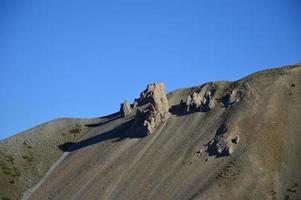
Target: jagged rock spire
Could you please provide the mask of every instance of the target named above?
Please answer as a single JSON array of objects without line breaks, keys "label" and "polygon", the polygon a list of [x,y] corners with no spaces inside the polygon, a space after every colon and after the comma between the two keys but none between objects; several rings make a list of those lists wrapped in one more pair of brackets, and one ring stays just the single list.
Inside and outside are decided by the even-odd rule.
[{"label": "jagged rock spire", "polygon": [[[167,97],[165,91],[165,87],[164,83],[152,83],[154,84],[149,84],[146,89],[141,94],[139,99],[137,100],[138,104],[138,111],[136,115],[133,127],[137,133],[144,135],[148,135],[154,132],[155,129],[162,123],[168,119],[170,115],[169,110],[169,105]],[[142,110],[143,111],[139,110],[139,106],[146,106],[146,109]]]}]

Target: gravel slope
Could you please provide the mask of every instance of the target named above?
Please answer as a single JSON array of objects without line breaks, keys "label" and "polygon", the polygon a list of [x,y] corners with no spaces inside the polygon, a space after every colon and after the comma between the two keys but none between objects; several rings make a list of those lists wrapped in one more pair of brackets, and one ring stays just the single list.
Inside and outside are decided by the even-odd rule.
[{"label": "gravel slope", "polygon": [[[177,90],[167,95],[172,116],[157,129],[156,133],[143,137],[136,137],[131,132],[131,124],[135,114],[123,118],[117,114],[100,122],[95,122],[81,139],[73,144],[69,141],[58,143],[57,148],[61,153],[66,152],[64,159],[60,160],[32,194],[29,199],[166,199],[286,199],[298,199],[301,195],[301,131],[301,64],[286,67],[258,72],[235,82],[217,82],[205,84],[213,85],[216,90],[214,94],[215,106],[211,110],[187,112],[184,103],[191,92],[201,90],[204,86]],[[218,152],[220,146],[231,147],[228,154]],[[233,102],[231,94],[235,97]]]}]

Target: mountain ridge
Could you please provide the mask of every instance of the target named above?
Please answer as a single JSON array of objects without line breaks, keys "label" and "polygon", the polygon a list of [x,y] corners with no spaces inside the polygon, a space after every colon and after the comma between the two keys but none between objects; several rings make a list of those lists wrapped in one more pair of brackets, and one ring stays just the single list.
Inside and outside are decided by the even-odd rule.
[{"label": "mountain ridge", "polygon": [[[154,133],[141,137],[131,133],[130,128],[136,112],[126,118],[117,113],[108,117],[88,119],[57,119],[26,131],[19,135],[0,141],[2,170],[0,185],[2,198],[18,199],[22,196],[22,192],[39,181],[64,151],[70,153],[39,188],[28,199],[82,199],[201,199],[205,198],[212,199],[256,199],[261,198],[272,199],[297,198],[300,193],[300,175],[295,168],[300,166],[299,147],[295,140],[301,137],[297,134],[300,127],[297,122],[300,114],[300,65],[292,65],[279,68],[260,71],[233,82],[226,81],[212,82],[189,88],[175,90],[167,94],[171,117],[158,125]],[[45,137],[33,142],[30,134],[36,137],[38,132]],[[46,154],[40,155],[35,153],[42,150],[53,152],[50,157]],[[249,183],[256,183],[257,187],[251,192]],[[286,155],[286,152],[296,152],[296,156]],[[48,159],[47,164],[37,164],[44,159]],[[13,147],[22,146],[15,153]],[[27,177],[31,177],[34,181],[28,182]],[[73,184],[82,183],[82,188]],[[76,147],[68,150],[70,144]],[[295,181],[288,176],[295,175]],[[238,179],[244,180],[238,185]],[[39,140],[44,142],[38,146]],[[262,171],[254,170],[262,167]],[[287,164],[283,166],[284,159]],[[33,158],[29,156],[31,151]],[[19,173],[13,170],[17,168]]]}]

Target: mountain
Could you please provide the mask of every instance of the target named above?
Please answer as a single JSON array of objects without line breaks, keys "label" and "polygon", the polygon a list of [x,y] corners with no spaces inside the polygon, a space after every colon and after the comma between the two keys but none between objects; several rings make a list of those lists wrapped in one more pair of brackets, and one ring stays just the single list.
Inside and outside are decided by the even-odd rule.
[{"label": "mountain", "polygon": [[259,72],[233,82],[222,81],[205,83],[199,86],[176,90],[166,95],[164,91],[165,86],[161,83],[150,84],[131,105],[126,101],[121,104],[120,112],[105,117],[90,119],[57,119],[23,132],[0,142],[0,196],[2,200],[13,199],[109,199],[125,199],[129,200],[142,199],[170,199],[174,200],[215,199],[300,199],[301,193],[301,63]]}]

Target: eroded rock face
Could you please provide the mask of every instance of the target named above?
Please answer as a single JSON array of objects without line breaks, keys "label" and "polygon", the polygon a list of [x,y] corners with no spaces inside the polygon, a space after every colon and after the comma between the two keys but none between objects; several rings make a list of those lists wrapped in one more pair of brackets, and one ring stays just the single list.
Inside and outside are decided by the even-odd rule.
[{"label": "eroded rock face", "polygon": [[187,112],[195,111],[202,112],[207,112],[211,110],[217,106],[222,106],[220,107],[228,108],[240,102],[244,97],[247,90],[247,86],[243,84],[239,85],[233,84],[228,83],[230,82],[212,82],[204,85],[199,88],[195,89],[188,94],[185,105]]},{"label": "eroded rock face", "polygon": [[232,154],[235,149],[236,146],[239,142],[239,137],[236,132],[236,131],[233,130],[229,131],[224,124],[221,127],[216,130],[216,132],[215,136],[207,145],[207,151],[210,156],[214,156],[219,157],[226,156]]},{"label": "eroded rock face", "polygon": [[[138,133],[144,135],[148,135],[154,132],[154,131],[160,124],[164,122],[168,119],[170,115],[169,110],[169,105],[167,97],[165,93],[165,85],[162,83],[157,84],[155,83],[147,86],[147,89],[142,92],[139,99],[137,100],[138,104],[138,108],[136,116],[134,121],[133,128]],[[147,107],[143,111],[139,109],[139,107]]]},{"label": "eroded rock face", "polygon": [[210,110],[214,108],[215,107],[215,103],[213,99],[213,96],[215,92],[215,89],[210,85],[206,85],[203,87],[198,91],[193,92],[187,96],[186,104],[186,108],[187,112],[194,110],[197,111],[205,112]]},{"label": "eroded rock face", "polygon": [[223,98],[223,106],[225,107],[229,107],[240,101],[244,94],[244,91],[240,89],[233,89],[233,90],[227,93]]},{"label": "eroded rock face", "polygon": [[132,109],[127,100],[124,100],[124,101],[121,105],[120,111],[122,116],[125,117],[129,115],[132,111]]},{"label": "eroded rock face", "polygon": [[208,151],[209,155],[214,155],[218,157],[230,155],[233,151],[233,150],[229,142],[222,137],[218,136],[217,136],[208,143]]}]

